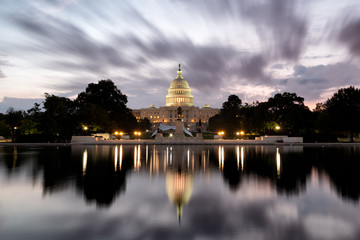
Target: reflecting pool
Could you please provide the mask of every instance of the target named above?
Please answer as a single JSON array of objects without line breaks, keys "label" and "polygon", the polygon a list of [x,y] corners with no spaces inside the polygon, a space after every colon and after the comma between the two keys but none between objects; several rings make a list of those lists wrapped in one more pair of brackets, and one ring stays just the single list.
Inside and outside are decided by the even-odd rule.
[{"label": "reflecting pool", "polygon": [[151,145],[85,145],[68,147],[0,147],[0,239],[185,239],[312,239],[360,239],[360,147],[249,146]]}]

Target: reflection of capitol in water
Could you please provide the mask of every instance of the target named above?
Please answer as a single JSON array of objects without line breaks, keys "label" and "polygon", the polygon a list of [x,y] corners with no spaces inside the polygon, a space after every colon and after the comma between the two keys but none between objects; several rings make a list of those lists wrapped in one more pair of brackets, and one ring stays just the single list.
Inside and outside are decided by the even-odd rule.
[{"label": "reflection of capitol in water", "polygon": [[[266,155],[273,168],[269,170],[269,174],[273,173],[273,178],[277,179],[281,177],[282,169],[282,162],[281,153],[291,151],[285,147],[270,147],[258,146],[249,148],[245,146],[223,146],[171,145],[117,145],[113,146],[97,146],[94,148],[83,149],[83,161],[82,165],[83,176],[85,176],[88,168],[88,164],[96,165],[96,162],[112,161],[114,175],[115,174],[130,170],[134,173],[147,175],[151,178],[156,175],[161,175],[166,177],[166,189],[169,199],[176,207],[179,220],[181,219],[183,207],[190,201],[193,188],[193,176],[200,173],[209,179],[211,174],[218,174],[220,171],[230,185],[239,187],[241,175],[250,174],[258,168],[263,168],[255,162],[258,161],[258,156]],[[301,152],[303,148],[296,148],[294,152]],[[253,159],[252,155],[257,156]]]},{"label": "reflection of capitol in water", "polygon": [[192,193],[193,185],[193,174],[189,172],[185,171],[183,171],[180,169],[176,170],[176,169],[173,170],[169,169],[166,174],[166,190],[169,198],[172,203],[177,206],[177,211],[179,222],[181,221],[182,214],[182,210],[183,206],[187,204],[189,201]]}]

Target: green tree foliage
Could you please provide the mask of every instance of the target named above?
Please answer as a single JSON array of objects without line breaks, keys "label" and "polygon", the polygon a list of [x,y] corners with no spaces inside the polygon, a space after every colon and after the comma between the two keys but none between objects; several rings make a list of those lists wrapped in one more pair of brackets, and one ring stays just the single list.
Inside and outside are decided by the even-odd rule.
[{"label": "green tree foliage", "polygon": [[351,87],[339,89],[331,98],[326,101],[325,106],[324,114],[328,114],[328,116],[331,120],[330,124],[333,129],[337,131],[342,131],[348,134],[352,142],[354,134],[360,132],[360,126],[359,122],[360,116],[360,89],[349,86]]},{"label": "green tree foliage", "polygon": [[104,131],[109,132],[117,130],[130,131],[136,128],[137,122],[130,109],[126,107],[127,100],[127,96],[123,94],[109,78],[108,80],[101,80],[97,83],[93,83],[89,84],[85,91],[79,94],[76,100],[80,109],[79,113],[80,119],[83,124],[88,126],[92,129],[99,131]]}]

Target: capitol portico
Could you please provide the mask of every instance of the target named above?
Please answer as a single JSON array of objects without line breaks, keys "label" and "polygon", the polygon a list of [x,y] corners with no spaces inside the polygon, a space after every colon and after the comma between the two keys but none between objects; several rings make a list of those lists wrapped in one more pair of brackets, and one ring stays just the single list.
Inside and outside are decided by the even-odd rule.
[{"label": "capitol portico", "polygon": [[193,98],[190,87],[188,82],[183,78],[181,68],[179,63],[179,68],[177,72],[177,77],[171,82],[170,87],[166,96],[166,102],[165,106],[157,108],[153,105],[148,108],[144,108],[136,110],[133,110],[133,114],[139,122],[140,119],[148,118],[152,124],[152,128],[157,128],[160,123],[171,125],[174,125],[177,118],[177,108],[180,107],[182,108],[182,114],[181,118],[187,128],[194,131],[201,127],[204,131],[208,124],[209,118],[220,112],[219,109],[212,108],[208,105],[206,105],[202,108],[193,105]]}]

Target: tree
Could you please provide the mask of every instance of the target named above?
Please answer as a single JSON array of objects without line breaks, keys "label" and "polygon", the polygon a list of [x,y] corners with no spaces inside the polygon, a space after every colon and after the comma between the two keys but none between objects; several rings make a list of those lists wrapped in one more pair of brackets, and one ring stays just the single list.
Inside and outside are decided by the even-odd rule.
[{"label": "tree", "polygon": [[281,94],[279,93],[272,98],[267,101],[268,117],[269,122],[273,122],[278,124],[281,126],[282,132],[289,134],[296,135],[300,134],[301,135],[312,128],[311,124],[312,122],[312,114],[308,107],[304,106],[304,98],[303,98],[294,93],[285,92]]},{"label": "tree", "polygon": [[238,96],[234,95],[230,95],[228,98],[228,100],[222,104],[221,112],[224,114],[229,114],[229,113],[234,115],[238,114],[238,112],[241,106],[242,102],[240,98]]},{"label": "tree", "polygon": [[[92,126],[95,128],[110,132],[116,130],[131,131],[136,128],[137,124],[136,119],[132,114],[131,110],[126,107],[127,100],[127,96],[120,91],[110,79],[106,80],[101,80],[97,83],[93,83],[89,84],[85,91],[80,93],[76,100],[80,109],[80,116],[81,122]],[[95,109],[99,113],[95,115],[90,113]],[[102,109],[106,111],[101,111]]]},{"label": "tree", "polygon": [[40,104],[36,103],[35,102],[34,107],[33,107],[26,111],[26,113],[24,113],[23,128],[21,129],[23,129],[22,133],[26,135],[33,134],[39,134],[40,132],[38,128],[40,123],[43,112],[41,112]]},{"label": "tree", "polygon": [[347,132],[349,135],[352,142],[354,134],[360,132],[360,127],[359,123],[360,115],[360,89],[349,86],[351,87],[339,89],[331,98],[327,100],[325,104],[326,110],[329,115],[331,119],[332,126],[335,130]]},{"label": "tree", "polygon": [[209,125],[208,130],[211,131],[218,131],[222,130],[225,131],[227,136],[233,136],[237,130],[241,129],[240,114],[240,109],[242,102],[241,100],[238,96],[234,95],[230,95],[227,101],[223,103],[220,113],[214,116],[209,119]]},{"label": "tree", "polygon": [[9,108],[6,113],[5,117],[5,121],[8,126],[9,126],[12,138],[12,142],[15,142],[15,137],[17,133],[17,129],[19,129],[23,119],[24,119],[24,115],[23,111],[17,110],[19,111],[15,111],[14,108]]},{"label": "tree", "polygon": [[140,119],[139,126],[140,130],[143,131],[150,130],[152,126],[152,125],[150,121],[146,116],[144,119]]},{"label": "tree", "polygon": [[45,96],[44,107],[45,111],[43,116],[41,120],[41,128],[45,134],[54,135],[58,136],[58,141],[62,142],[66,141],[70,141],[71,137],[74,133],[76,128],[78,125],[77,113],[77,109],[75,103],[68,98],[51,95],[45,92]]},{"label": "tree", "polygon": [[0,114],[0,136],[4,137],[6,138],[10,136],[11,134],[10,130],[7,124],[6,123],[5,119],[5,115],[1,113]]}]

